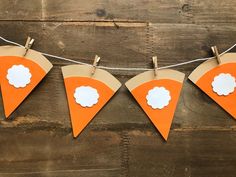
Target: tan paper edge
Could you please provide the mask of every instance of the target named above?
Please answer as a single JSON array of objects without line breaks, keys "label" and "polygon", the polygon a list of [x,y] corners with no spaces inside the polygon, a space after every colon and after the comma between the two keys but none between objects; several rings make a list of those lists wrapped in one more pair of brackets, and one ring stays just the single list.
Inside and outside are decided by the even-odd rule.
[{"label": "tan paper edge", "polygon": [[[208,60],[199,65],[189,76],[188,79],[189,79],[194,83],[195,83],[206,73],[212,69],[219,65],[216,59],[211,59],[213,60]],[[222,64],[231,63],[236,63],[236,53],[227,53],[220,57],[221,59]]]},{"label": "tan paper edge", "polygon": [[165,69],[163,70],[158,70],[158,74],[155,78],[154,75],[154,71],[147,71],[138,75],[137,75],[129,80],[125,83],[126,87],[131,91],[138,86],[145,83],[146,82],[157,79],[157,80],[162,79],[169,79],[174,80],[179,82],[183,82],[185,75],[184,73],[174,70],[169,69]]},{"label": "tan paper edge", "polygon": [[[41,53],[34,50],[29,49],[25,57],[23,58],[25,58],[32,61],[36,63],[47,73],[48,73],[53,66],[48,60],[46,57],[44,57]],[[23,55],[25,51],[25,49],[21,47],[15,46],[0,46],[0,56],[14,56],[23,57]]]},{"label": "tan paper edge", "polygon": [[69,65],[61,68],[62,70],[63,76],[64,78],[73,77],[90,77],[97,80],[102,82],[106,84],[109,87],[115,92],[121,87],[121,83],[112,75],[108,72],[104,70],[100,69],[97,68],[93,76],[91,75],[93,67],[92,66],[84,65]]}]

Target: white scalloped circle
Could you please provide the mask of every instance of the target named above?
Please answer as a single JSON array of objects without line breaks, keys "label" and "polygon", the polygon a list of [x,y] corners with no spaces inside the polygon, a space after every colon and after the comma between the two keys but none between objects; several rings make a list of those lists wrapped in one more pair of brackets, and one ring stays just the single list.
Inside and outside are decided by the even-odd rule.
[{"label": "white scalloped circle", "polygon": [[99,95],[98,90],[94,88],[89,86],[80,86],[75,89],[74,96],[76,103],[80,104],[83,107],[91,107],[96,104],[98,103]]},{"label": "white scalloped circle", "polygon": [[22,88],[27,87],[25,86],[31,82],[32,73],[31,75],[29,68],[22,65],[22,64],[20,65],[14,65],[10,68],[9,68],[7,72],[7,76],[6,76],[10,85],[12,85],[16,88]]},{"label": "white scalloped circle", "polygon": [[167,106],[168,106],[171,99],[170,93],[169,89],[168,91],[165,87],[154,87],[153,89],[149,90],[147,96],[146,95],[147,104],[153,108],[154,109],[162,109]]},{"label": "white scalloped circle", "polygon": [[236,86],[236,82],[235,77],[234,78],[231,74],[227,73],[220,73],[219,75],[215,76],[213,81],[212,83],[212,87],[213,91],[219,95],[220,96],[226,96],[234,92]]}]

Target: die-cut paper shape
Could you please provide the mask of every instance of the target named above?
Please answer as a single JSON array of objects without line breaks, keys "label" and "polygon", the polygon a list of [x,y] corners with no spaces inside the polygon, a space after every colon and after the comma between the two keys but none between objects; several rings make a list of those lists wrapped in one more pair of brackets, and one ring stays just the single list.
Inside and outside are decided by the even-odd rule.
[{"label": "die-cut paper shape", "polygon": [[220,75],[215,76],[213,81],[212,84],[213,91],[217,93],[217,94],[221,96],[222,95],[226,96],[233,92],[234,92],[236,84],[235,78],[228,73],[227,74],[223,73],[218,74]]},{"label": "die-cut paper shape", "polygon": [[[158,130],[164,139],[167,141],[170,129],[174,114],[180,94],[185,74],[174,70],[166,69],[164,70],[159,70],[157,75],[154,79],[154,71],[147,71],[136,76],[131,79],[125,83],[126,86],[141,107],[150,119],[154,125]],[[169,92],[169,98],[166,92],[165,104],[161,105],[162,109],[153,109],[147,102],[147,96],[149,91],[155,88],[165,88],[165,90]]]},{"label": "die-cut paper shape", "polygon": [[97,89],[94,88],[89,86],[79,86],[81,87],[77,87],[75,90],[74,96],[76,103],[80,104],[83,107],[91,107],[97,103],[98,101],[99,95]]},{"label": "die-cut paper shape", "polygon": [[[29,49],[24,57],[25,49],[21,47],[15,46],[0,46],[0,83],[1,91],[5,115],[7,119],[13,111],[17,108],[30,93],[34,89],[50,70],[52,68],[52,64],[40,53],[36,51]],[[9,83],[9,76],[11,80],[13,76],[10,69],[16,66],[23,66],[26,70],[29,69],[28,78],[22,83],[17,83],[14,81],[15,86]],[[30,81],[28,80],[30,76]]]},{"label": "die-cut paper shape", "polygon": [[162,109],[166,106],[168,106],[169,102],[170,102],[171,98],[169,90],[168,90],[164,87],[154,87],[153,89],[149,90],[147,96],[146,95],[147,103],[150,106],[154,109]]},{"label": "die-cut paper shape", "polygon": [[[95,73],[92,76],[93,67],[86,65],[70,65],[62,67],[62,70],[67,97],[69,108],[72,126],[73,134],[74,137],[77,137],[88,124],[94,117],[110,99],[120,87],[121,83],[113,76],[108,72],[104,70],[100,69],[96,69]],[[76,88],[85,87],[83,86],[90,87],[96,89],[99,95],[98,101],[90,107],[82,106],[75,101],[74,94]],[[96,97],[96,96],[92,98],[94,99]]]},{"label": "die-cut paper shape", "polygon": [[220,64],[214,59],[205,61],[200,65],[192,72],[188,78],[210,97],[226,111],[234,118],[236,119],[236,92],[232,90],[233,88],[233,82],[226,82],[232,86],[222,86],[221,88],[225,87],[227,91],[220,91],[215,88],[216,92],[213,89],[213,88],[212,84],[216,85],[217,84],[213,81],[218,78],[216,77],[222,75],[222,73],[229,75],[227,76],[231,75],[231,81],[233,81],[233,78],[236,78],[236,53],[227,53],[221,56],[220,55],[221,64]]},{"label": "die-cut paper shape", "polygon": [[30,72],[29,68],[26,67],[21,64],[22,65],[14,65],[10,68],[9,68],[7,72],[7,76],[6,76],[10,85],[12,85],[16,88],[22,88],[26,87],[27,84],[29,84],[32,76]]}]

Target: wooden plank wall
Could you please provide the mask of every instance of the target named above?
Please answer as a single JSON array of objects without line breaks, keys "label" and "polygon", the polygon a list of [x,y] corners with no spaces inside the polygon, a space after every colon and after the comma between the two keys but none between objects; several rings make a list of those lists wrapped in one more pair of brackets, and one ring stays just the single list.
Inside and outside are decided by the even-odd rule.
[{"label": "wooden plank wall", "polygon": [[[88,177],[185,177],[236,177],[236,122],[216,104],[186,79],[172,126],[168,142],[164,142],[158,133],[124,86],[118,92],[76,140],[72,138],[70,121],[65,93],[60,67],[69,63],[49,58],[55,66],[42,82],[12,115],[13,120],[9,121],[4,120],[2,104],[0,108],[0,177],[65,177],[69,176]],[[221,52],[236,43],[236,0],[210,0],[206,1],[194,0],[107,0],[21,0],[0,0],[0,35],[11,40],[24,44],[28,35],[36,39],[34,49],[52,54],[68,57],[76,60],[91,63],[95,53],[102,57],[101,64],[106,66],[129,67],[151,67],[151,55],[158,55],[159,65],[163,66],[189,60],[194,58],[211,56],[210,46],[217,45]],[[115,76],[123,83],[139,72],[111,71]],[[175,68],[188,75],[199,63]],[[1,40],[0,45],[6,45]]]}]

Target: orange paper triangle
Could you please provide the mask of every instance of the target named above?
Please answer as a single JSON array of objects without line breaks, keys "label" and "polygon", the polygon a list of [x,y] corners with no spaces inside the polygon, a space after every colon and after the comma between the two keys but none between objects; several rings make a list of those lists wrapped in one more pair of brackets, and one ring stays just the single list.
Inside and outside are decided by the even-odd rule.
[{"label": "orange paper triangle", "polygon": [[[70,113],[71,120],[73,132],[73,137],[77,137],[93,118],[110,99],[115,93],[121,85],[119,81],[115,79],[112,75],[105,71],[100,69],[96,69],[95,75],[91,76],[92,67],[88,66],[76,65],[71,65],[69,66],[62,67],[62,69],[64,80],[67,96]],[[98,102],[90,107],[84,107],[77,103],[75,99],[74,95],[76,88],[85,87],[90,87],[96,89],[99,95]],[[89,100],[89,95],[88,98]]]},{"label": "orange paper triangle", "polygon": [[[35,51],[31,50],[28,51],[29,53],[26,58],[21,57],[22,48],[13,46],[2,46],[4,47],[0,47],[0,63],[1,65],[0,69],[1,77],[0,83],[3,102],[5,114],[6,117],[9,117],[11,113],[15,110],[38,84],[52,67],[51,63],[43,56],[39,53]],[[30,83],[23,88],[17,88],[12,85],[10,85],[8,80],[7,77],[8,69],[12,67],[14,65],[22,65],[28,68],[29,68],[31,75]]]},{"label": "orange paper triangle", "polygon": [[203,91],[210,97],[226,111],[230,114],[232,115],[232,117],[236,119],[236,108],[235,110],[236,104],[236,91],[233,92],[226,96],[224,95],[219,95],[215,92],[213,90],[212,83],[215,77],[222,73],[227,74],[229,74],[235,78],[236,78],[236,53],[228,53],[222,56],[221,55],[221,59],[222,63],[219,65],[216,60],[209,60],[205,62],[200,65],[193,71],[189,77],[190,80],[194,83]]},{"label": "orange paper triangle", "polygon": [[[162,71],[158,71],[158,75],[156,79],[153,79],[153,75],[154,75],[153,71],[148,71],[136,76],[127,82],[126,85],[136,100],[158,130],[165,140],[167,140],[176,107],[180,94],[184,77],[184,74],[173,70],[160,70]],[[147,100],[147,96],[150,90],[156,87],[163,87],[167,90],[169,91],[171,98],[168,105],[161,109],[155,109],[148,105]]]}]

